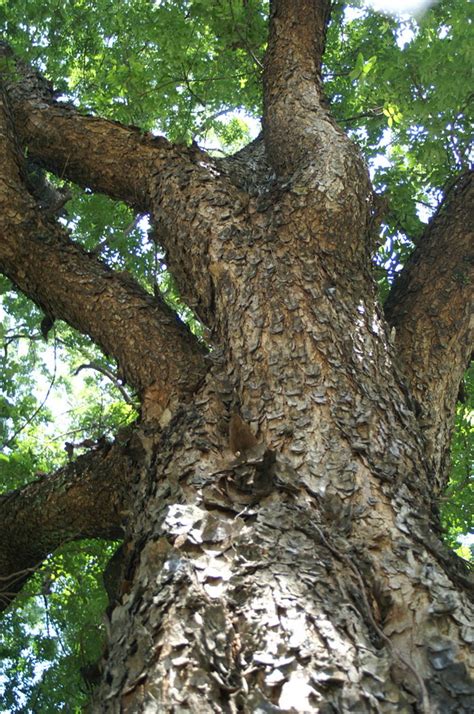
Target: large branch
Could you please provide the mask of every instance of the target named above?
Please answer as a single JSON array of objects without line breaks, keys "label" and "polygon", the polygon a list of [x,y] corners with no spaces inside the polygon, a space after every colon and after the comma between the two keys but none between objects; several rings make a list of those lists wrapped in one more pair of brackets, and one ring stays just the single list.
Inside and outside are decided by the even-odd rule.
[{"label": "large branch", "polygon": [[192,392],[206,371],[203,349],[185,326],[162,301],[147,294],[129,274],[116,273],[72,242],[63,228],[57,225],[40,211],[22,183],[20,152],[16,146],[5,97],[0,97],[0,149],[3,159],[0,181],[0,270],[12,280],[18,288],[37,303],[49,317],[63,319],[75,328],[91,337],[105,352],[114,356],[126,381],[137,389],[146,406],[153,403],[155,412],[148,415],[159,417],[170,401]]},{"label": "large branch", "polygon": [[90,115],[81,115],[71,104],[54,101],[55,93],[50,83],[26,63],[14,57],[7,45],[0,43],[1,74],[8,96],[17,135],[21,143],[27,150],[29,157],[60,177],[66,178],[85,188],[90,188],[126,202],[140,212],[149,211],[148,185],[150,168],[158,140],[134,127],[126,126]]},{"label": "large branch", "polygon": [[387,319],[395,329],[397,350],[410,391],[421,407],[420,419],[425,431],[434,469],[442,477],[438,486],[442,488],[459,384],[473,349],[474,331],[472,316],[473,283],[474,279],[473,260],[474,179],[472,172],[462,176],[446,197],[437,213],[428,226],[422,239],[392,289],[385,307]]},{"label": "large branch", "polygon": [[241,232],[247,198],[218,167],[214,160],[198,148],[173,145],[164,138],[145,134],[138,129],[96,117],[82,115],[71,105],[55,101],[52,87],[36,71],[11,56],[11,52],[4,47],[3,75],[5,79],[17,137],[33,160],[59,176],[126,202],[138,210],[151,211],[157,229],[156,238],[167,252],[167,263],[185,300],[210,327],[214,320],[214,287],[212,280],[210,242],[214,241],[216,245]]},{"label": "large branch", "polygon": [[265,60],[264,91],[264,117],[263,124],[267,147],[272,163],[280,174],[291,173],[305,156],[313,158],[315,150],[323,150],[326,143],[331,141],[335,130],[323,105],[320,71],[331,4],[329,0],[272,0],[270,11],[270,29],[268,49]]},{"label": "large branch", "polygon": [[331,4],[329,0],[272,0],[270,8],[270,30],[268,48],[265,61],[263,130],[268,159],[288,190],[306,197],[301,207],[292,206],[290,210],[296,221],[295,207],[306,222],[312,226],[315,239],[321,245],[329,243],[330,250],[339,252],[342,261],[349,259],[355,272],[362,272],[368,256],[367,242],[368,230],[371,220],[371,187],[366,166],[354,144],[337,125],[324,98],[320,73]]},{"label": "large branch", "polygon": [[128,502],[132,491],[131,486],[139,467],[136,462],[140,455],[138,437],[124,432],[114,445],[105,443],[49,476],[45,476],[19,489],[0,496],[0,610],[4,609],[19,591],[26,581],[47,556],[64,543],[83,538],[116,539],[122,537]]}]

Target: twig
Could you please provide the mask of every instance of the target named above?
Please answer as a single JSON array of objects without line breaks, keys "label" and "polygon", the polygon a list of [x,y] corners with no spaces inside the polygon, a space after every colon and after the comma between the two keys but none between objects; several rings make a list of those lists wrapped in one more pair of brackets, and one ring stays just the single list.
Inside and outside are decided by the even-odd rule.
[{"label": "twig", "polygon": [[106,368],[96,363],[92,362],[91,363],[83,364],[78,367],[74,373],[74,376],[76,376],[84,369],[92,369],[102,374],[112,381],[115,387],[119,390],[127,404],[134,406],[134,402],[128,394],[126,390],[113,373]]},{"label": "twig", "polygon": [[344,117],[339,120],[342,122],[347,123],[358,120],[358,119],[375,117],[383,115],[383,107],[375,107],[366,111],[350,117]]},{"label": "twig", "polygon": [[247,40],[241,33],[239,29],[235,18],[234,11],[232,5],[232,1],[230,0],[228,1],[229,7],[234,25],[234,28],[238,37],[243,43],[246,50],[251,58],[258,67],[263,71],[264,67],[262,63],[255,54],[249,44]]},{"label": "twig", "polygon": [[[105,246],[112,247],[110,243],[111,238],[115,240],[115,236],[108,236],[100,241],[95,247],[91,249],[90,253],[94,255],[100,255]],[[127,238],[130,234],[137,226],[144,214],[138,213],[134,217],[130,223],[122,232],[122,237]]]},{"label": "twig", "polygon": [[57,345],[55,340],[54,347],[54,366],[53,375],[45,396],[44,398],[32,415],[26,419],[24,423],[19,427],[9,439],[0,446],[0,449],[9,448],[19,434],[34,420],[45,404],[48,399],[55,382],[57,367]]}]

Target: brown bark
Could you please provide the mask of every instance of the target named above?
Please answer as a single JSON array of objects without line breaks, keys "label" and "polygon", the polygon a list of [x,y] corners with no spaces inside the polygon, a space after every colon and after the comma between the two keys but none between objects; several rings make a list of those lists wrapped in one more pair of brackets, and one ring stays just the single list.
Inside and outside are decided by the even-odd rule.
[{"label": "brown bark", "polygon": [[398,356],[411,396],[418,402],[420,413],[419,420],[427,441],[427,453],[431,460],[431,467],[438,480],[433,485],[438,493],[446,486],[450,439],[454,422],[455,408],[460,382],[470,359],[474,342],[473,300],[474,266],[473,254],[474,236],[474,180],[472,172],[463,175],[451,189],[427,228],[421,241],[413,253],[402,274],[393,287],[385,306],[385,313],[390,324],[395,328],[394,339]]},{"label": "brown bark", "polygon": [[186,301],[210,328],[213,323],[213,270],[209,257],[209,240],[224,241],[241,232],[242,215],[245,211],[248,198],[233,186],[211,157],[196,147],[174,146],[163,138],[145,134],[135,127],[127,127],[100,118],[82,115],[71,106],[55,101],[52,89],[21,63],[14,62],[7,52],[9,66],[16,70],[7,74],[6,83],[17,135],[22,145],[28,148],[28,156],[59,176],[125,201],[141,212],[151,209],[155,224],[155,237],[167,253],[167,262]]},{"label": "brown bark", "polygon": [[[182,411],[175,421],[173,432],[160,444],[158,457],[141,486],[127,538],[129,582],[111,616],[109,647],[103,682],[95,697],[93,711],[215,711],[252,711],[265,707],[277,711],[314,711],[330,707],[337,711],[469,711],[469,643],[471,635],[465,577],[455,572],[446,553],[441,567],[442,548],[424,520],[422,499],[413,484],[401,480],[409,462],[399,454],[399,472],[390,480],[389,471],[376,473],[340,439],[334,421],[328,427],[332,448],[325,459],[317,456],[317,441],[309,436],[309,446],[294,438],[285,457],[276,437],[238,459],[229,451],[218,386],[226,381],[216,376],[199,397],[200,409]],[[298,422],[274,419],[282,431]],[[392,438],[405,432],[395,423]],[[299,419],[311,418],[313,412],[302,411]],[[274,458],[266,458],[271,445]]]},{"label": "brown bark", "polygon": [[0,496],[0,610],[4,610],[21,589],[24,583],[48,555],[67,542],[84,538],[116,539],[123,537],[133,485],[137,478],[138,464],[143,458],[144,447],[137,436],[123,429],[114,444],[100,443],[91,451],[50,475],[45,475],[22,488]]},{"label": "brown bark", "polygon": [[[159,241],[167,248],[169,265],[187,299],[213,330],[213,364],[186,405],[171,405],[172,418],[163,430],[147,426],[155,447],[137,459],[138,482],[129,502],[122,573],[127,575],[109,612],[109,652],[92,711],[229,712],[246,711],[468,712],[472,687],[469,678],[472,615],[467,572],[440,542],[432,490],[440,471],[413,399],[431,394],[442,404],[436,382],[451,362],[447,350],[437,350],[433,362],[410,320],[441,346],[448,330],[464,341],[466,292],[452,289],[453,257],[438,293],[440,322],[426,317],[429,259],[437,270],[447,226],[452,224],[462,246],[467,246],[461,224],[467,208],[452,202],[434,223],[386,310],[398,332],[394,345],[371,279],[369,235],[371,191],[364,165],[354,146],[335,125],[322,101],[319,72],[327,14],[327,3],[277,0],[272,3],[265,81],[264,137],[233,158],[217,163],[198,150],[151,142],[147,194]],[[54,169],[51,149],[43,144],[47,136],[66,151],[69,126],[48,99],[43,116],[20,139],[34,143],[35,159]],[[448,425],[453,413],[452,378],[442,378],[444,420]],[[112,190],[100,173],[98,153],[88,168],[98,190]],[[106,125],[89,123],[76,115],[73,121],[95,141]],[[420,348],[427,381],[418,389],[416,351]],[[440,452],[446,448],[449,429],[436,426]],[[74,167],[87,160],[80,145],[74,145]],[[143,304],[143,325],[154,320],[153,307]],[[10,248],[10,269],[21,278],[21,268]],[[155,375],[154,357],[142,369]],[[458,324],[451,319],[456,308],[464,315]],[[418,301],[403,300],[416,288]],[[456,353],[456,370],[460,369],[462,347]],[[15,113],[22,101],[11,94]],[[63,304],[59,292],[50,307]],[[179,398],[190,393],[172,386]],[[15,201],[23,189],[15,181]]]},{"label": "brown bark", "polygon": [[[128,203],[139,211],[147,212],[149,205],[148,180],[155,139],[150,134],[141,132],[137,127],[128,127],[90,115],[85,116],[78,113],[71,104],[65,104],[55,101],[53,88],[41,75],[24,63],[14,58],[8,46],[0,43],[0,50],[3,61],[2,78],[8,91],[11,109],[18,137],[32,159],[41,161],[42,165],[63,178],[68,178],[83,187],[87,187]],[[162,147],[164,140],[156,138],[156,144]],[[125,164],[128,171],[122,171]]]},{"label": "brown bark", "polygon": [[268,50],[266,55],[264,87],[265,95],[263,124],[267,148],[272,162],[278,173],[288,174],[305,163],[314,160],[316,154],[323,149],[325,143],[338,130],[323,105],[320,71],[330,7],[330,0],[273,0],[270,4],[271,19]]},{"label": "brown bark", "polygon": [[80,331],[89,335],[106,352],[117,360],[121,375],[140,393],[148,416],[161,417],[171,401],[191,392],[205,373],[204,350],[184,325],[163,301],[146,293],[129,274],[112,272],[107,266],[73,243],[64,229],[49,219],[46,213],[39,210],[27,192],[21,178],[21,154],[14,147],[14,138],[8,127],[6,102],[2,104],[1,129],[1,147],[4,158],[4,170],[0,193],[1,219],[0,264],[2,271],[52,319],[63,319]]}]

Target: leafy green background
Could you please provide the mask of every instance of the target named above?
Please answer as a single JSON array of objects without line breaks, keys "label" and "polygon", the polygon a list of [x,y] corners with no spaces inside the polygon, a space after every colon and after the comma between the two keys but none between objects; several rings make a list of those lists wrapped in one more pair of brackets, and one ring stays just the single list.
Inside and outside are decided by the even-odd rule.
[{"label": "leafy green background", "polygon": [[[172,141],[201,143],[221,153],[233,152],[249,140],[254,123],[261,113],[261,77],[266,38],[267,3],[254,0],[94,0],[0,0],[1,35],[18,54],[37,66],[62,94],[82,110],[167,135]],[[373,266],[383,299],[451,179],[468,166],[474,51],[465,0],[442,0],[421,18],[398,19],[368,10],[361,2],[335,2],[324,67],[326,92],[339,122],[361,146],[377,190],[390,198]],[[0,276],[0,480],[5,491],[22,485],[66,462],[65,442],[75,443],[75,454],[81,453],[83,439],[111,437],[118,427],[136,418],[134,394],[126,400],[115,383],[116,367],[86,339],[58,321],[45,342],[40,332],[41,312]],[[100,658],[104,640],[102,617],[106,602],[100,574],[117,544],[89,541],[66,545],[46,562],[1,622],[0,712],[79,712],[89,689],[79,671]],[[146,218],[134,215],[126,206],[72,186],[65,221],[76,239],[89,250],[97,250],[110,267],[131,272],[151,292],[158,286],[200,337],[203,328],[180,300],[163,257],[149,239]],[[471,528],[474,496],[472,486],[474,408],[472,371],[466,374],[464,401],[459,403],[453,448],[451,482],[443,503],[442,519],[447,543],[459,549],[457,538]],[[96,369],[77,369],[91,363],[112,375],[109,379]],[[460,553],[467,558],[470,550],[463,546]]]}]

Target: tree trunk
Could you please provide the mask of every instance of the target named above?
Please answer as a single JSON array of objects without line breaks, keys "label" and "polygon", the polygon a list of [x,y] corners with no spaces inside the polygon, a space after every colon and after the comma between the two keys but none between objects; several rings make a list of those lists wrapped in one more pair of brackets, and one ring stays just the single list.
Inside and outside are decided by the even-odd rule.
[{"label": "tree trunk", "polygon": [[[11,578],[4,599],[14,598],[18,571],[31,568],[65,539],[123,533],[124,544],[115,562],[116,580],[109,576],[108,649],[91,707],[93,712],[469,712],[473,693],[469,660],[474,632],[466,567],[440,542],[436,503],[444,484],[457,390],[474,340],[469,318],[472,277],[468,220],[472,213],[473,177],[463,176],[433,220],[390,297],[386,313],[380,307],[371,271],[373,197],[366,169],[355,147],[334,123],[322,97],[320,71],[329,2],[273,0],[265,75],[263,136],[235,156],[219,162],[194,147],[187,149],[95,117],[86,117],[55,101],[47,85],[20,62],[4,79],[2,146],[0,270],[48,313],[87,333],[114,358],[142,401],[141,421],[111,447],[92,451],[80,469],[73,464],[58,476],[58,497],[37,483],[0,500],[4,528],[17,535],[18,547],[0,553],[4,573]],[[18,143],[28,145],[32,158],[52,171],[149,211],[181,293],[211,331],[212,349],[207,353],[161,301],[154,301],[128,276],[116,274],[80,248],[37,206],[25,187]],[[90,499],[94,469],[103,489],[114,490],[113,506]],[[43,500],[49,504],[48,518],[32,520]],[[69,520],[67,494],[73,491],[76,519]],[[42,532],[31,549],[31,527]]]}]

